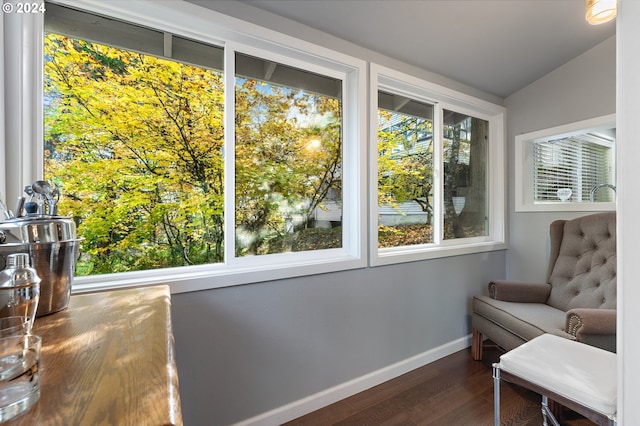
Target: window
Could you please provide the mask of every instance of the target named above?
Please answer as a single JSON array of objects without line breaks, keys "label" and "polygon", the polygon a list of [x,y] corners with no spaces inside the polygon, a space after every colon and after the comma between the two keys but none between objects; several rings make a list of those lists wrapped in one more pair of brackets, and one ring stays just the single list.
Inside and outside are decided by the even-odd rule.
[{"label": "window", "polygon": [[372,103],[372,117],[377,117],[376,127],[371,130],[375,144],[371,148],[375,154],[370,168],[377,171],[377,179],[371,193],[378,195],[372,200],[371,215],[373,241],[371,245],[372,264],[385,264],[502,247],[504,241],[503,192],[503,111],[501,107],[480,102],[417,79],[372,64],[372,81],[377,83],[377,95]]},{"label": "window", "polygon": [[444,214],[444,239],[452,239],[488,236],[488,194],[487,181],[489,134],[489,121],[444,109],[443,114],[443,126]]},{"label": "window", "polygon": [[[36,41],[44,27],[45,36],[38,57],[17,48],[13,59],[27,70],[44,68],[43,76],[31,75],[26,100],[42,111],[8,127],[19,134],[22,126],[41,130],[41,138],[20,136],[21,155],[14,154],[20,169],[6,173],[51,180],[61,189],[60,213],[73,216],[84,240],[74,285],[75,291],[158,282],[178,283],[177,292],[362,267],[367,264],[363,254],[365,211],[362,112],[365,63],[249,24],[239,31],[231,18],[191,5],[180,6],[141,1],[130,4],[93,4],[62,1],[46,5],[45,23],[36,16],[26,17],[23,25]],[[11,78],[27,80],[22,70]],[[215,276],[214,283],[200,278]],[[127,21],[136,15],[136,25]]]},{"label": "window", "polygon": [[389,247],[433,243],[433,106],[401,95],[378,91],[378,173],[378,247]]},{"label": "window", "polygon": [[[224,262],[224,182],[222,150],[224,142],[222,49],[178,37],[160,38],[154,31],[50,4],[45,19],[44,64],[44,177],[58,187],[63,196],[59,204],[60,214],[75,217],[82,240],[76,275],[90,275]],[[148,39],[148,43],[135,45],[138,51],[86,40],[80,37],[125,45],[127,40],[113,40],[112,35],[120,35],[124,32],[137,35],[137,41]],[[98,22],[106,26],[117,26],[121,31],[102,38],[91,29],[71,22]],[[189,59],[189,52],[199,52],[188,64],[173,58]]]},{"label": "window", "polygon": [[235,184],[236,188],[235,227],[236,256],[242,256],[324,249],[342,247],[342,84],[340,80],[242,54],[236,52],[235,123]]},{"label": "window", "polygon": [[[84,242],[74,292],[167,281],[175,292],[187,291],[365,267],[367,250],[373,265],[470,253],[504,248],[504,108],[371,63],[371,120],[366,120],[366,62],[193,5],[142,0],[126,3],[57,0],[46,5],[46,15],[22,16],[14,37],[5,37],[6,103],[20,106],[6,111],[6,182],[22,182],[17,188],[6,187],[9,200],[20,194],[24,184],[45,177],[61,187],[60,212],[74,216]],[[371,147],[367,147],[367,122],[371,123]],[[368,158],[370,162],[370,188],[366,188]]]},{"label": "window", "polygon": [[577,211],[584,210],[606,210],[614,208],[615,200],[615,119],[612,115],[598,118],[516,137],[516,158],[522,158],[522,169],[516,161],[516,211],[565,210]]},{"label": "window", "polygon": [[613,185],[613,177],[612,172],[614,139],[605,135],[587,134],[576,135],[576,136],[553,140],[534,142],[533,147],[534,177],[534,202],[556,201],[567,202],[610,202],[614,200],[610,191],[595,191],[598,185],[604,184]]}]

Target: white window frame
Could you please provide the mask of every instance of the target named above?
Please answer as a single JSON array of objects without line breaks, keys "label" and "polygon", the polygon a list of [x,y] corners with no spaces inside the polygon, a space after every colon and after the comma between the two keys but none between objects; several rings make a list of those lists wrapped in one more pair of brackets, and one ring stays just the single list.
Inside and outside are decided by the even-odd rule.
[{"label": "white window frame", "polygon": [[[54,0],[53,3],[134,23],[210,44],[225,47],[225,171],[225,176],[234,176],[234,128],[233,99],[235,74],[233,56],[236,51],[261,56],[301,68],[324,72],[343,80],[343,248],[335,249],[235,258],[232,244],[225,243],[225,263],[99,275],[74,278],[73,293],[162,283],[169,284],[173,293],[177,293],[358,268],[367,266],[366,249],[366,62],[193,4],[179,1],[169,2],[114,0],[107,2],[97,2],[89,0]],[[3,144],[9,161],[15,168],[6,170],[4,189],[7,199],[15,199],[26,184],[43,177],[43,90],[42,85],[44,20],[42,14],[22,15],[14,14],[5,31],[11,33],[9,46],[4,52],[4,61],[17,64],[4,77],[17,90],[6,94],[7,105],[18,101],[17,117],[9,116],[10,109],[5,109],[5,122],[7,126],[7,143]],[[225,207],[225,235],[234,235],[234,210]],[[225,205],[234,207],[233,179],[225,179]]]},{"label": "white window frame", "polygon": [[566,202],[534,201],[534,186],[533,147],[534,143],[550,139],[560,139],[600,129],[609,129],[617,127],[615,113],[602,116],[519,135],[515,136],[515,212],[573,212],[616,211],[616,202]]},{"label": "white window frame", "polygon": [[[377,64],[370,64],[370,129],[370,162],[370,203],[369,207],[370,265],[375,266],[496,250],[506,248],[505,235],[505,188],[505,108],[394,70]],[[378,90],[401,95],[434,105],[433,139],[434,143],[434,242],[429,244],[384,248],[378,248],[378,184],[377,180],[378,162],[377,150],[378,142]],[[444,218],[442,181],[443,175],[442,136],[442,113],[444,109],[451,110],[489,121],[488,181],[489,231],[488,236],[445,240],[441,239]]]}]

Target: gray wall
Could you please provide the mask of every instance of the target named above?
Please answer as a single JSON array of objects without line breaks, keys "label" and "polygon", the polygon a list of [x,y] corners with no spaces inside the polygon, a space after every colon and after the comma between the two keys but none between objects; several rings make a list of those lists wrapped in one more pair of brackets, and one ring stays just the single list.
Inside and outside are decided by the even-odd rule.
[{"label": "gray wall", "polygon": [[250,418],[466,336],[470,333],[470,300],[473,295],[483,291],[489,279],[504,277],[505,251],[342,272],[198,292],[172,295],[172,314],[184,421],[186,425],[224,425]]},{"label": "gray wall", "polygon": [[[184,420],[186,425],[224,425],[247,419],[465,337],[470,333],[470,300],[472,295],[484,292],[488,280],[505,277],[505,251],[494,252],[305,277],[197,292],[172,295],[172,314]],[[408,73],[498,104],[502,100],[424,70],[415,68],[301,25],[237,2],[207,2],[192,0],[197,3],[233,16],[271,28],[317,44]]]},{"label": "gray wall", "polygon": [[[470,296],[484,291],[487,280],[505,277],[532,280],[544,279],[548,253],[548,225],[554,219],[576,217],[582,213],[514,213],[513,141],[516,135],[615,112],[615,42],[612,38],[506,99],[509,153],[509,250],[283,280],[205,291],[173,295],[173,321],[185,425],[226,425],[261,414],[464,337],[470,333]],[[427,71],[417,69],[311,29],[236,2],[204,2],[192,0],[208,7],[342,52],[397,69],[496,103],[502,101]]]},{"label": "gray wall", "polygon": [[508,216],[509,248],[507,254],[507,278],[531,281],[544,281],[546,273],[549,250],[548,228],[551,221],[558,219],[568,219],[588,214],[584,212],[563,213],[559,212],[515,212],[514,171],[514,140],[516,135],[522,134],[614,113],[616,112],[616,49],[614,36],[523,89],[507,98],[504,103],[507,108],[508,161],[509,204]]}]

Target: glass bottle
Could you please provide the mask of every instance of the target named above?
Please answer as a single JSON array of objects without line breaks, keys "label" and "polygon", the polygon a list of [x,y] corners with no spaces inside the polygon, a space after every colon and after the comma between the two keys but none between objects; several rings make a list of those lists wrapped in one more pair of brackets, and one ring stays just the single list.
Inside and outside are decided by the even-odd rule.
[{"label": "glass bottle", "polygon": [[35,319],[39,298],[40,288],[39,290],[40,279],[35,269],[30,266],[30,256],[26,253],[16,253],[7,255],[6,264],[6,268],[0,272],[0,317],[24,316],[29,318],[29,332]]}]

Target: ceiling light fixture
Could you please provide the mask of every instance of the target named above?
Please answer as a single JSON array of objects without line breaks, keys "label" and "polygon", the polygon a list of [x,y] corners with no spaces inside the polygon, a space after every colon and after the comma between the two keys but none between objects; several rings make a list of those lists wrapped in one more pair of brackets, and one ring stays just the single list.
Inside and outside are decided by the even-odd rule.
[{"label": "ceiling light fixture", "polygon": [[607,22],[615,18],[617,14],[617,0],[586,0],[586,19],[589,24],[596,25]]}]

